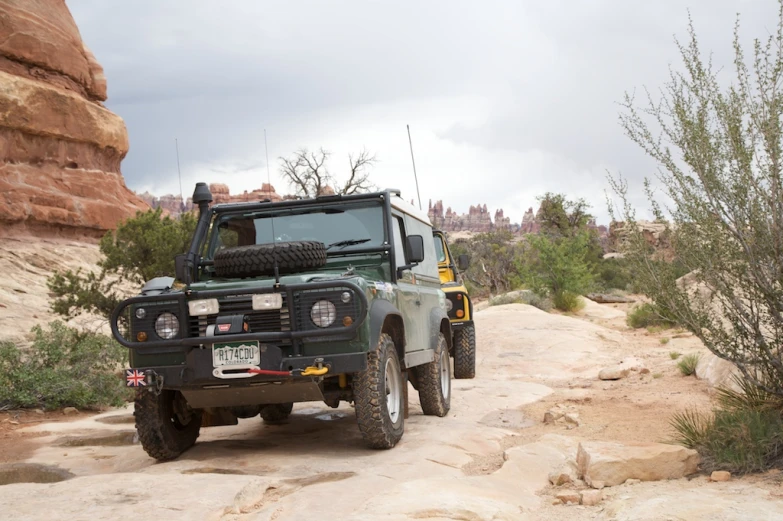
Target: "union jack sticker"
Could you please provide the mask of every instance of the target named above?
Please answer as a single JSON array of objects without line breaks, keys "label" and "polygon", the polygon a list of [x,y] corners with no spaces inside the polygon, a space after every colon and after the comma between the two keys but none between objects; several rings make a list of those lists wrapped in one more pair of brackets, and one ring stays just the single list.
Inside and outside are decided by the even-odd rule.
[{"label": "union jack sticker", "polygon": [[139,371],[135,369],[126,369],[126,380],[127,386],[137,387],[142,386],[146,386],[146,377],[144,373]]}]

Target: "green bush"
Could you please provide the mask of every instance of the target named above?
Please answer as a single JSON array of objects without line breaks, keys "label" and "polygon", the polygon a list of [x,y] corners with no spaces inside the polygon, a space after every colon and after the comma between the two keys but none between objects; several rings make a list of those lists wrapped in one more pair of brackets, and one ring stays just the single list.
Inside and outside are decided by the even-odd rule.
[{"label": "green bush", "polygon": [[46,409],[54,409],[69,406],[85,409],[122,405],[130,396],[123,379],[118,374],[127,363],[128,350],[105,335],[80,332],[57,321],[49,324],[46,330],[36,325],[32,330],[35,339],[29,348],[22,348],[10,342],[0,342],[0,409],[39,407]]},{"label": "green bush", "polygon": [[725,470],[740,474],[765,471],[779,464],[783,458],[783,398],[764,391],[746,380],[738,378],[739,390],[724,388],[718,390],[717,400],[718,408],[710,414],[689,410],[675,414],[670,421],[676,432],[675,442],[698,451],[702,457],[701,467],[706,471]]},{"label": "green bush", "polygon": [[565,311],[574,311],[582,305],[579,295],[589,290],[593,285],[595,276],[593,270],[593,265],[588,258],[591,250],[592,238],[587,231],[561,237],[542,235],[529,237],[528,241],[535,257],[527,263],[518,262],[518,270],[532,289],[541,296],[549,296],[555,308]]},{"label": "green bush", "polygon": [[653,304],[645,303],[634,308],[628,313],[626,322],[631,327],[635,329],[652,327],[669,328],[674,327],[676,324],[661,308]]},{"label": "green bush", "polygon": [[598,262],[596,270],[596,285],[603,291],[616,290],[630,291],[634,291],[634,278],[627,261],[621,258],[611,258],[607,259],[602,259]]},{"label": "green bush", "polygon": [[684,376],[690,376],[695,374],[701,356],[697,353],[684,356],[677,364],[677,367]]}]

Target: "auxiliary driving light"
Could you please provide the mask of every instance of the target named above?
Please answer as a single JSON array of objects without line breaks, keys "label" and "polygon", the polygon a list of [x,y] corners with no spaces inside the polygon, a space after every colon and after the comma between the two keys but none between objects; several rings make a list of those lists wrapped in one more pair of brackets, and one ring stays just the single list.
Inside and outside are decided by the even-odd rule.
[{"label": "auxiliary driving light", "polygon": [[219,301],[215,298],[210,299],[203,299],[188,301],[188,307],[190,316],[199,316],[215,314],[219,313]]},{"label": "auxiliary driving light", "polygon": [[144,319],[146,315],[146,310],[143,308],[137,308],[135,312],[135,315],[137,319]]},{"label": "auxiliary driving light", "polygon": [[261,311],[266,310],[271,310],[280,309],[283,303],[282,294],[278,293],[271,293],[269,294],[256,294],[252,296],[252,309]]}]

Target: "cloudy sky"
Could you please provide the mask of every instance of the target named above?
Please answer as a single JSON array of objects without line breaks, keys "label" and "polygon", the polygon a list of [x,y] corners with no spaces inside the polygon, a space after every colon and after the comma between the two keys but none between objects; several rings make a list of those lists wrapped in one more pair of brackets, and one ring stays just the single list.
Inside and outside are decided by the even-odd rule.
[{"label": "cloudy sky", "polygon": [[667,78],[669,64],[679,65],[674,36],[685,38],[689,8],[704,48],[713,50],[715,63],[731,65],[731,37],[736,14],[741,13],[743,35],[765,37],[775,28],[777,3],[772,0],[607,0],[407,1],[380,1],[138,0],[122,2],[99,0],[66,0],[84,38],[107,72],[109,96],[107,106],[126,120],[131,149],[122,167],[129,188],[159,194],[179,192],[174,139],[178,140],[184,192],[190,194],[196,181],[228,183],[233,193],[256,188],[267,179],[263,132],[267,130],[272,183],[281,194],[290,191],[278,174],[279,156],[288,156],[300,147],[325,148],[333,153],[329,166],[338,179],[347,167],[347,154],[366,147],[379,158],[371,179],[379,186],[400,188],[407,200],[416,197],[406,127],[410,124],[423,204],[438,199],[462,213],[475,203],[486,203],[492,212],[499,207],[516,222],[541,193],[553,191],[587,199],[601,222],[608,221],[605,199],[606,172],[621,173],[637,186],[655,167],[625,135],[617,122],[623,92],[646,86],[656,90]]}]

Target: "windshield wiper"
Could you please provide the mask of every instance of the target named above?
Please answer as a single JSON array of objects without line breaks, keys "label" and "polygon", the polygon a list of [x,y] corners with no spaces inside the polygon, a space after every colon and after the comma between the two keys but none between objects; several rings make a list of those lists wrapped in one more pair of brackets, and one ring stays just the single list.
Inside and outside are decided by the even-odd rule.
[{"label": "windshield wiper", "polygon": [[356,239],[344,240],[333,243],[327,246],[326,251],[334,247],[343,247],[360,244],[368,242],[372,239],[369,238],[363,239]]}]

